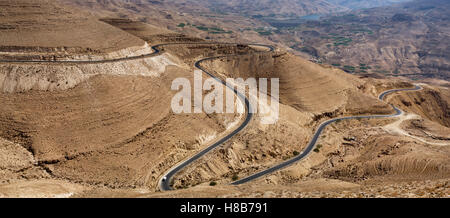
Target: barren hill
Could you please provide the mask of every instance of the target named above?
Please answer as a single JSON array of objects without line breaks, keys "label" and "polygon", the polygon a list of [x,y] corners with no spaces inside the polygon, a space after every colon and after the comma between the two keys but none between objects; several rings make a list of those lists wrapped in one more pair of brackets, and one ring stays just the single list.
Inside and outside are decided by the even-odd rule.
[{"label": "barren hill", "polygon": [[55,1],[41,0],[2,0],[0,11],[0,28],[2,32],[0,42],[1,55],[10,55],[21,56],[23,52],[28,56],[35,56],[35,57],[56,55],[59,56],[69,55],[76,56],[87,56],[91,55],[108,56],[119,56],[123,53],[132,53],[146,48],[145,41],[104,23],[86,13],[73,8],[69,8]]},{"label": "barren hill", "polygon": [[[421,196],[448,197],[448,178],[450,177],[448,111],[449,100],[448,85],[436,82],[421,85],[423,89],[412,92],[390,95],[386,103],[377,98],[380,93],[389,89],[413,87],[412,82],[401,78],[375,79],[349,74],[338,68],[311,62],[279,48],[263,52],[262,48],[241,44],[205,43],[204,34],[228,34],[226,29],[208,26],[172,27],[181,20],[197,17],[172,10],[161,11],[160,6],[171,2],[161,1],[63,1],[64,4],[45,0],[23,1],[10,1],[2,0],[0,35],[4,38],[0,55],[11,60],[59,60],[100,59],[133,56],[151,52],[150,46],[162,43],[181,43],[161,46],[161,53],[132,59],[122,59],[111,62],[71,63],[0,62],[0,196],[7,197],[27,196],[36,197],[124,197],[201,197],[319,197],[336,196],[357,197],[361,195],[369,197]],[[176,115],[171,109],[171,99],[176,93],[171,87],[173,80],[181,77],[193,82],[194,63],[201,59],[219,55],[227,56],[202,62],[201,66],[220,78],[280,78],[280,114],[277,124],[267,125],[262,121],[268,113],[260,112],[254,115],[248,126],[217,148],[184,169],[174,177],[173,187],[180,190],[169,192],[159,192],[158,181],[169,169],[235,130],[245,120],[242,113],[216,114],[197,113]],[[393,103],[406,112],[403,116],[387,119],[356,119],[334,123],[326,128],[313,152],[305,159],[291,166],[241,186],[230,186],[230,182],[280,163],[302,152],[321,123],[332,118],[363,114],[390,114],[395,113],[388,103]],[[177,28],[192,28],[194,35],[180,34]],[[215,20],[203,18],[195,21],[213,24]],[[155,12],[147,17],[141,14]],[[406,17],[396,16],[400,21]],[[251,39],[263,39],[259,36]]]}]

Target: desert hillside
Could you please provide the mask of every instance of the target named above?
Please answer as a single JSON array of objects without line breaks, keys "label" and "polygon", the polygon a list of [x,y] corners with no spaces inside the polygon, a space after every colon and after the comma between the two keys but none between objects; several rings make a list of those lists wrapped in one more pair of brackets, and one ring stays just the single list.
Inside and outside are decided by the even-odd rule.
[{"label": "desert hillside", "polygon": [[[74,8],[66,7],[59,2],[42,0],[2,0],[0,11],[1,43],[0,48],[2,60],[9,57],[13,59],[38,59],[63,58],[70,55],[74,58],[93,58],[97,56],[118,57],[135,53],[151,51],[143,40],[104,23],[86,13]],[[67,30],[76,30],[75,32]]]},{"label": "desert hillside", "polygon": [[[249,45],[244,42],[254,41],[261,44],[271,42],[261,33],[239,33],[223,40],[237,42],[226,44],[214,41],[209,35],[235,34],[226,28],[235,26],[231,23],[181,13],[179,8],[188,6],[170,1],[53,1],[42,0],[24,1],[0,0],[0,103],[0,197],[448,197],[450,172],[449,85],[444,81],[435,79],[418,82],[404,77],[355,75],[334,66],[316,63],[295,55],[283,46],[270,50],[261,45]],[[197,61],[217,56],[197,64],[219,79],[234,78],[279,78],[279,115],[274,124],[264,123],[276,113],[263,101],[260,107],[268,111],[259,111],[246,121],[247,113],[174,113],[171,107],[172,99],[178,92],[172,89],[174,79],[184,78],[192,84]],[[311,152],[301,161],[242,185],[229,184],[302,154],[321,124],[331,119],[360,115],[376,115],[380,117],[347,119],[334,122],[325,128]],[[186,166],[169,181],[174,191],[163,191],[160,183],[171,169],[234,132],[235,134],[215,149]],[[381,101],[378,96],[387,90],[408,88],[412,90],[392,93]],[[188,25],[185,18],[225,27]],[[272,94],[264,91],[247,96],[252,101],[262,94]],[[390,104],[397,106],[403,113],[390,117],[395,111]],[[243,26],[253,22],[241,16],[232,15],[244,20]],[[247,1],[229,1],[231,7]],[[234,106],[243,106],[242,101],[236,101]],[[197,10],[211,11],[208,7],[201,7]],[[186,26],[176,27],[181,20]],[[203,72],[202,79],[211,77]],[[150,48],[158,45],[158,52]],[[167,11],[159,10],[167,5]]]}]

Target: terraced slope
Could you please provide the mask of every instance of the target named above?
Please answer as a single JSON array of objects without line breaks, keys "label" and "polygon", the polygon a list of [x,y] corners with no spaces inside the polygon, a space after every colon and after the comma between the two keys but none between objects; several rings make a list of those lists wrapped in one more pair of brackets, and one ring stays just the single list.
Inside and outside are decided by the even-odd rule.
[{"label": "terraced slope", "polygon": [[[278,54],[264,55],[264,54],[248,56],[241,58],[234,58],[224,59],[210,63],[209,68],[227,77],[240,78],[247,78],[251,77],[260,78],[280,78],[280,99],[281,103],[291,106],[301,111],[305,111],[319,115],[326,112],[330,116],[340,111],[359,112],[364,108],[375,107],[378,112],[389,113],[390,109],[380,104],[372,97],[359,92],[357,87],[363,84],[364,82],[353,76],[346,74],[339,70],[320,66],[289,54],[280,53]],[[372,101],[363,101],[364,98],[372,98]]]},{"label": "terraced slope", "polygon": [[57,2],[48,0],[1,0],[0,3],[0,55],[12,55],[19,56],[23,55],[36,57],[45,56],[48,58],[56,55],[62,57],[69,55],[75,56],[116,55],[124,55],[118,51],[125,50],[125,52],[131,53],[143,48],[145,42],[141,39],[100,21],[86,13],[73,8],[69,8],[62,5]]}]

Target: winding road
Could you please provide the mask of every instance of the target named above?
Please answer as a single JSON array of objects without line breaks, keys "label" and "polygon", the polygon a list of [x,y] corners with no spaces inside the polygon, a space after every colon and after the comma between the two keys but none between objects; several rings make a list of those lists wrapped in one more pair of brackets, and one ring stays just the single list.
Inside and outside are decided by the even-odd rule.
[{"label": "winding road", "polygon": [[[326,127],[331,124],[338,121],[354,119],[375,118],[390,118],[400,116],[403,112],[398,108],[391,104],[392,107],[395,111],[395,113],[390,115],[375,115],[353,116],[331,119],[326,121],[319,125],[319,126],[312,138],[312,139],[307,146],[299,155],[280,164],[242,179],[232,183],[233,185],[237,185],[246,183],[266,175],[282,169],[304,159],[308,155],[313,151],[321,134]],[[384,92],[379,95],[379,100],[383,101],[386,96],[390,94],[395,92],[406,91],[413,91],[420,90],[423,88],[417,85],[413,88],[403,89],[397,89],[389,90]]]},{"label": "winding road", "polygon": [[[159,181],[159,188],[163,191],[171,190],[171,186],[170,183],[173,176],[184,168],[227,141],[245,128],[251,120],[253,116],[251,112],[251,106],[248,99],[245,94],[238,91],[232,86],[228,84],[224,81],[217,77],[201,66],[202,62],[208,61],[225,57],[240,56],[238,55],[223,55],[221,56],[210,57],[199,60],[195,63],[195,67],[201,70],[205,73],[230,89],[238,96],[240,100],[244,102],[246,112],[245,113],[245,119],[240,126],[230,133],[216,142],[193,156],[170,169]],[[259,44],[255,43],[248,44],[236,43],[227,43],[205,42],[182,42],[178,43],[170,43],[158,44],[151,47],[153,52],[148,54],[136,56],[102,60],[0,60],[0,63],[43,63],[66,64],[100,64],[142,59],[159,55],[161,51],[160,47],[174,45],[200,45],[204,44],[213,45],[243,45],[267,48],[267,51],[259,51],[254,53],[270,52],[274,51],[274,47],[270,45]]]},{"label": "winding road", "polygon": [[[245,108],[246,110],[245,119],[239,127],[227,135],[188,159],[183,161],[172,168],[163,175],[159,181],[159,187],[161,191],[167,191],[172,189],[170,184],[174,175],[195,161],[199,159],[209,152],[213,150],[243,130],[249,123],[253,116],[250,112],[252,106],[245,94],[238,91],[224,81],[217,77],[201,66],[201,63],[208,61],[225,57],[238,56],[240,55],[224,55],[222,56],[210,57],[199,60],[195,63],[195,67],[201,70],[208,75],[229,88],[238,96],[241,101],[245,102]],[[354,119],[375,118],[390,118],[400,116],[403,112],[393,105],[391,105],[395,112],[394,114],[388,115],[375,115],[353,116],[330,119],[320,124],[306,148],[298,155],[291,159],[272,167],[232,183],[232,185],[238,185],[243,184],[275,172],[302,160],[310,154],[315,147],[320,135],[327,126],[337,121]],[[170,43],[160,44],[152,46],[153,52],[145,55],[127,57],[103,60],[0,60],[0,63],[49,63],[72,64],[99,64],[141,59],[155,56],[161,53],[160,47],[172,45],[195,45],[200,44],[233,45],[242,45],[262,47],[267,48],[269,51],[260,51],[255,53],[266,52],[271,52],[275,50],[273,46],[261,44],[250,44],[228,43],[200,42],[185,43],[182,42],[178,43]],[[417,84],[414,88],[389,90],[384,92],[379,95],[379,100],[383,100],[388,95],[395,92],[406,91],[415,91],[423,88]]]},{"label": "winding road", "polygon": [[[246,110],[244,122],[235,130],[206,148],[188,159],[180,163],[171,169],[160,179],[159,183],[159,187],[161,191],[167,191],[172,189],[170,184],[173,176],[184,168],[216,148],[224,143],[241,131],[246,127],[251,120],[254,114],[248,112],[252,111],[251,110],[251,106],[248,99],[245,94],[238,91],[224,81],[217,77],[201,66],[202,62],[208,61],[225,57],[236,56],[240,55],[228,55],[224,56],[209,57],[200,60],[195,63],[195,67],[201,70],[209,76],[213,78],[224,85],[228,88],[232,90],[239,98],[239,99],[245,103],[245,110]],[[271,52],[275,48],[269,45],[255,44],[247,44],[247,45],[263,47],[270,49],[267,51],[260,51],[263,52]]]},{"label": "winding road", "polygon": [[[268,48],[271,51],[275,50],[273,46],[261,44],[253,43],[230,43],[208,42],[180,42],[178,43],[168,43],[158,44],[150,47],[153,51],[152,53],[141,55],[118,58],[99,60],[0,60],[0,63],[44,63],[67,64],[92,64],[111,63],[131,60],[135,60],[142,59],[155,56],[160,55],[161,52],[160,47],[174,45],[240,45],[255,46]],[[208,59],[212,59],[216,58],[227,57],[227,56],[217,56],[219,57],[205,58]],[[232,56],[234,55],[227,55]]]}]

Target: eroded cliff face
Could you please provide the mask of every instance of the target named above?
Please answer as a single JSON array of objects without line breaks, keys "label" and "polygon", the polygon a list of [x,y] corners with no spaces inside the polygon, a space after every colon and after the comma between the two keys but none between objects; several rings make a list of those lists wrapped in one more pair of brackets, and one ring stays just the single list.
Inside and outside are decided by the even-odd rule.
[{"label": "eroded cliff face", "polygon": [[[325,192],[345,189],[355,193],[354,188],[363,187],[369,182],[386,181],[391,185],[402,179],[422,182],[428,180],[449,179],[448,147],[438,147],[389,132],[383,126],[395,120],[356,120],[332,124],[321,137],[317,149],[304,161],[277,173],[241,187],[227,186],[232,180],[246,176],[292,157],[303,150],[318,124],[333,117],[355,114],[385,114],[393,112],[388,105],[375,99],[380,91],[392,88],[410,87],[409,83],[401,84],[395,83],[380,87],[336,69],[321,66],[282,52],[263,54],[248,46],[240,45],[175,45],[163,47],[164,53],[154,57],[110,63],[80,64],[0,64],[0,196],[23,196],[24,192],[32,196],[114,196],[158,192],[158,181],[165,172],[183,160],[193,155],[234,129],[242,120],[242,114],[175,114],[171,109],[171,99],[176,92],[170,88],[173,80],[180,77],[193,81],[193,63],[201,58],[219,55],[250,54],[204,62],[204,66],[221,77],[241,78],[280,78],[281,105],[279,121],[271,126],[260,121],[263,114],[256,114],[249,126],[222,146],[188,167],[174,179],[174,188],[187,188],[188,195],[198,197],[197,188],[211,190],[212,195],[233,196],[297,196],[303,191],[317,189]],[[151,52],[144,40],[151,43],[170,42],[198,42],[203,40],[148,27],[140,23],[114,18],[109,23],[119,28],[105,27],[104,23],[68,25],[26,25],[26,34],[16,40],[24,43],[17,47],[4,47],[2,55],[28,59],[110,59],[143,54]],[[446,140],[448,129],[437,128],[440,134],[428,134],[435,131],[433,125],[413,121],[407,130],[418,137],[434,137],[438,140]],[[438,99],[445,97],[437,90],[439,97],[432,93],[426,94],[435,108],[444,108]],[[13,29],[7,35],[10,44],[16,43],[14,25],[1,23],[1,28]],[[413,58],[406,50],[386,50],[384,54]],[[420,105],[416,109],[436,120],[440,115],[431,113],[430,108]],[[56,34],[50,31],[54,26],[60,36],[55,38],[56,43],[44,37]],[[39,0],[32,0],[33,14],[46,8],[35,4]],[[71,27],[79,29],[76,33],[63,34],[63,30]],[[209,181],[218,181],[219,191],[208,186]],[[438,181],[435,196],[445,192]],[[29,7],[27,1],[20,1],[20,10]],[[16,1],[0,0],[7,3],[10,11]],[[74,38],[93,39],[85,42],[73,41]],[[115,35],[120,28],[130,34],[122,33]],[[287,194],[280,189],[296,190]],[[174,191],[158,195],[170,196]],[[0,15],[5,19],[4,12],[1,8]],[[315,193],[311,196],[327,196]],[[39,39],[31,43],[30,38]],[[110,36],[104,41],[102,36]],[[371,194],[377,191],[367,190]]]},{"label": "eroded cliff face", "polygon": [[115,59],[137,56],[146,55],[153,53],[153,51],[147,42],[142,42],[142,45],[132,46],[107,52],[103,52],[99,50],[93,50],[88,48],[74,47],[35,47],[13,46],[1,46],[0,59],[3,60],[35,60],[39,61],[43,60],[52,61],[97,61]]},{"label": "eroded cliff face", "polygon": [[62,90],[66,90],[74,87],[89,78],[96,75],[139,75],[144,76],[157,77],[165,72],[167,66],[177,66],[182,68],[186,68],[185,64],[173,55],[167,54],[135,60],[129,60],[117,62],[107,63],[77,64],[57,64],[52,63],[30,64],[8,64],[6,63],[0,64],[0,90],[7,93],[24,92],[31,90],[49,91]]},{"label": "eroded cliff face", "polygon": [[410,92],[400,93],[390,98],[390,101],[395,104],[407,111],[412,112],[432,121],[440,124],[447,127],[450,127],[450,93],[447,89],[431,88],[427,86],[422,91],[414,92]]}]

